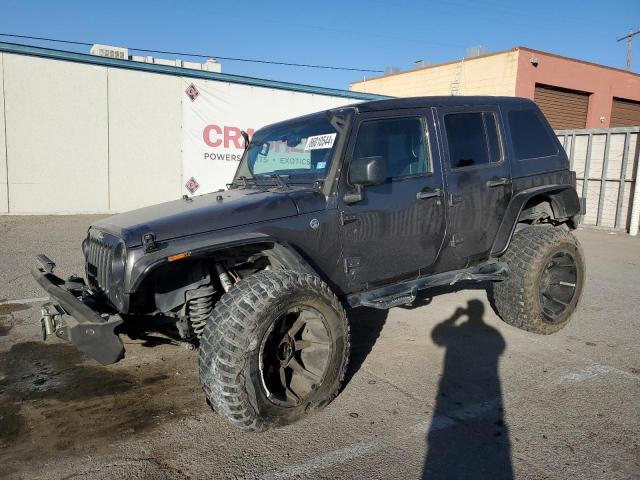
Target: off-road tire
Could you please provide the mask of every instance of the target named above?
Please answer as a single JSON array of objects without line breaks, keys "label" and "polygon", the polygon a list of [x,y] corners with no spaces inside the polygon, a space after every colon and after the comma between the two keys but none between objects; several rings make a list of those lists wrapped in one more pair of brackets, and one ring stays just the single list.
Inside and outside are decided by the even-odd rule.
[{"label": "off-road tire", "polygon": [[[199,373],[202,386],[213,409],[233,425],[245,431],[260,431],[292,423],[310,413],[321,409],[331,402],[338,393],[344,378],[349,356],[349,328],[344,308],[330,289],[323,281],[313,275],[283,270],[260,271],[236,284],[218,301],[200,340],[199,359]],[[311,394],[311,398],[297,406],[284,407],[273,403],[268,397],[263,385],[259,361],[260,348],[272,324],[289,306],[307,302],[326,313],[331,335],[331,353],[323,380]]]},{"label": "off-road tire", "polygon": [[[579,301],[584,284],[586,270],[582,250],[578,241],[569,231],[559,227],[537,225],[524,227],[515,233],[508,249],[500,260],[507,264],[509,271],[508,279],[494,284],[494,295],[495,305],[499,315],[506,323],[526,331],[541,334],[551,334],[563,328],[568,322]],[[575,258],[577,280],[573,297],[563,313],[556,318],[549,317],[542,308],[540,286],[543,273],[552,257],[559,252],[567,252]]]}]

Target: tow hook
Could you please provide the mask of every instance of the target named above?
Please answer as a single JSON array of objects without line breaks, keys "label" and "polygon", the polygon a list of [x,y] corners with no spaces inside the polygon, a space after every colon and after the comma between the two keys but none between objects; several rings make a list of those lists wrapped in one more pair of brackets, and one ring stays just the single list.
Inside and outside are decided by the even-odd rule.
[{"label": "tow hook", "polygon": [[[44,342],[48,337],[57,333],[59,333],[55,331],[59,328],[59,320],[63,312],[58,311],[55,305],[51,304],[45,304],[41,309],[41,317],[42,337]],[[55,310],[55,314],[51,312],[51,309]]]},{"label": "tow hook", "polygon": [[46,308],[41,308],[41,317],[42,335],[43,341],[46,340],[49,335],[53,335],[55,330],[54,325],[54,321],[52,317],[49,313]]}]

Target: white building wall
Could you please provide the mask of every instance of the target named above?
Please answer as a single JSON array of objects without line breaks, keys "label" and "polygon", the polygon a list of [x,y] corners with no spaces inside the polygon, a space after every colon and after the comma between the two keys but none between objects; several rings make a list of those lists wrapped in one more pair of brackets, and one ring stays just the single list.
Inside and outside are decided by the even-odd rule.
[{"label": "white building wall", "polygon": [[9,212],[14,213],[79,213],[102,212],[107,211],[107,172],[108,144],[106,68],[63,61],[54,61],[32,57],[4,53],[4,83],[9,201]]},{"label": "white building wall", "polygon": [[181,77],[109,68],[108,73],[109,139],[109,210],[120,212],[177,198],[181,195],[182,180],[181,139]]},{"label": "white building wall", "polygon": [[0,52],[0,213],[8,213],[8,199],[7,176],[7,166],[5,134],[4,109],[4,86],[3,66],[4,54]]},{"label": "white building wall", "polygon": [[[178,198],[182,195],[184,182],[183,115],[182,101],[186,98],[184,82],[203,82],[216,85],[224,91],[215,108],[216,114],[225,111],[220,105],[229,104],[234,94],[251,105],[244,113],[256,126],[314,111],[355,102],[354,99],[266,88],[205,79],[185,80],[179,76],[133,70],[4,52],[0,54],[0,142],[0,213],[31,214],[115,213]],[[231,181],[232,172],[222,182]]]}]

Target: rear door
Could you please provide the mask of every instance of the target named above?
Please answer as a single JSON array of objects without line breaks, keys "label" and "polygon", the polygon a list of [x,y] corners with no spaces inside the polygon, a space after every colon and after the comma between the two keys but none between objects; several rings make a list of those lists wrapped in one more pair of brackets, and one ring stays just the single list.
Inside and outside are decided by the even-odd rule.
[{"label": "rear door", "polygon": [[343,177],[339,202],[344,269],[347,276],[346,280],[351,290],[369,288],[396,280],[417,277],[420,270],[428,268],[435,262],[442,246],[446,228],[441,166],[436,145],[431,145],[427,119],[423,114],[431,114],[428,109],[394,112],[376,112],[361,114],[356,117],[352,135],[347,151],[345,166],[353,159],[360,157],[383,156],[386,161],[388,178],[384,184],[363,187],[361,200],[354,203],[344,202],[344,194],[354,190],[348,181],[348,167]]},{"label": "rear door", "polygon": [[511,178],[503,141],[504,135],[500,119],[499,109],[495,106],[476,107],[472,108],[437,108],[437,116],[443,142],[444,160],[447,183],[446,187],[449,216],[450,233],[448,246],[455,261],[453,266],[460,268],[476,263],[488,256],[511,196]]}]

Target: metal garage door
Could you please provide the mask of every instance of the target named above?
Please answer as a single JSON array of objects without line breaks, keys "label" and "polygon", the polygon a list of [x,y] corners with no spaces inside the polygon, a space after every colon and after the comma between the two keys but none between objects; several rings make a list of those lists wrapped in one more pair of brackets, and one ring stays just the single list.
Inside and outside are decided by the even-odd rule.
[{"label": "metal garage door", "polygon": [[640,102],[622,99],[614,97],[612,107],[610,123],[610,127],[636,126],[640,126]]},{"label": "metal garage door", "polygon": [[589,98],[589,94],[578,91],[536,84],[534,96],[534,100],[539,106],[554,129],[581,129],[586,127],[587,114]]}]

